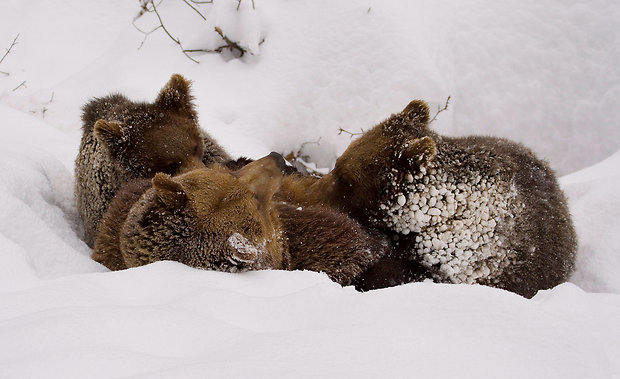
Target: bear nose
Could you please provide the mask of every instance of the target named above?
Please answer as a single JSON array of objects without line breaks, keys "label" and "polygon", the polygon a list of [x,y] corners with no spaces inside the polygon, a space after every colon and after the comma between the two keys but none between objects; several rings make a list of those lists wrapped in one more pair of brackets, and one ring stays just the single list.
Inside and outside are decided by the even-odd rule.
[{"label": "bear nose", "polygon": [[291,169],[291,167],[287,164],[286,160],[282,157],[282,155],[276,152],[272,152],[267,156],[274,160],[278,168],[284,173],[288,173]]}]

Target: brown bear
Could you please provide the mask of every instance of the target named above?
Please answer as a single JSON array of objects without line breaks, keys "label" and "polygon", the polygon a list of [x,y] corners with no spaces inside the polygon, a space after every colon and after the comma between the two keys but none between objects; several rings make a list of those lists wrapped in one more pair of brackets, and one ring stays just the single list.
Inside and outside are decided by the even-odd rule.
[{"label": "brown bear", "polygon": [[[522,145],[502,138],[472,136],[459,138],[440,136],[429,129],[429,108],[423,101],[414,100],[401,112],[393,115],[354,141],[338,159],[333,170],[322,178],[285,178],[280,196],[284,200],[300,204],[325,204],[349,214],[365,225],[374,227],[393,237],[395,248],[392,258],[409,260],[415,267],[396,271],[399,275],[418,277],[421,269],[436,282],[477,283],[498,287],[529,297],[533,296],[538,290],[550,288],[567,280],[573,269],[577,244],[576,237],[565,198],[550,167]],[[377,270],[382,276],[387,270]]]},{"label": "brown bear", "polygon": [[190,83],[180,75],[174,74],[163,88],[154,103],[134,102],[119,94],[93,99],[84,105],[82,117],[83,125],[83,133],[75,167],[77,207],[85,229],[85,239],[88,245],[92,246],[98,225],[109,202],[121,185],[136,178],[152,178],[156,172],[165,172],[172,175],[215,162],[222,162],[231,159],[222,148],[197,126],[197,116],[190,93]]},{"label": "brown bear", "polygon": [[93,259],[114,270],[137,266],[161,260],[173,260],[195,267],[230,272],[262,269],[309,270],[324,272],[333,280],[343,285],[354,284],[357,277],[370,267],[391,248],[385,236],[371,232],[349,217],[326,207],[314,206],[302,207],[274,201],[273,196],[280,186],[284,161],[278,154],[273,153],[266,157],[248,164],[240,170],[233,171],[221,165],[199,169],[174,177],[159,172],[151,181],[139,180],[126,184],[116,195],[105,214],[96,240]]}]

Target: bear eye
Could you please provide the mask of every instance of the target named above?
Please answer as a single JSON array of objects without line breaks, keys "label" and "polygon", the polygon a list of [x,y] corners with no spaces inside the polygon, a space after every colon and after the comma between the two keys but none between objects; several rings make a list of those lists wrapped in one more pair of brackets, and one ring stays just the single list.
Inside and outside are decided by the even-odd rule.
[{"label": "bear eye", "polygon": [[181,166],[181,162],[174,162],[169,164],[167,169],[166,172],[171,175],[176,173],[176,172],[179,168]]}]

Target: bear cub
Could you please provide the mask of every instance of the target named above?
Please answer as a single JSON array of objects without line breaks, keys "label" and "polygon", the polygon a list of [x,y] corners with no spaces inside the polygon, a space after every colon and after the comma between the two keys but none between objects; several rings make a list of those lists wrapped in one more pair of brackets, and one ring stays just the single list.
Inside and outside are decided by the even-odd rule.
[{"label": "bear cub", "polygon": [[135,102],[118,93],[91,100],[83,106],[83,133],[75,166],[77,208],[85,229],[85,241],[92,247],[99,223],[110,201],[116,192],[124,183],[137,178],[151,178],[158,172],[163,172],[173,175],[216,162],[227,162],[230,158],[222,148],[198,127],[197,116],[190,92],[190,82],[176,73],[163,88],[153,103]]},{"label": "bear cub", "polygon": [[324,272],[333,280],[342,285],[355,284],[356,279],[388,251],[390,246],[385,236],[371,232],[349,217],[326,207],[316,206],[303,207],[275,201],[272,196],[279,190],[285,163],[280,155],[274,153],[234,171],[220,164],[195,170],[173,177],[159,172],[152,180],[137,180],[129,183],[119,190],[105,214],[96,240],[93,259],[114,270],[138,266],[161,260],[175,260],[193,267],[231,272],[263,269],[306,270]]},{"label": "bear cub", "polygon": [[[419,277],[420,273],[438,282],[459,283],[477,283],[502,288],[531,298],[539,289],[547,289],[566,281],[573,270],[577,244],[576,236],[564,195],[552,170],[523,145],[501,138],[475,136],[455,138],[438,135],[429,128],[429,108],[423,101],[414,100],[401,112],[393,115],[355,140],[337,160],[334,169],[320,179],[284,178],[282,195],[284,200],[305,204],[324,204],[350,215],[365,225],[374,227],[393,238],[395,249],[390,258],[395,262],[375,271],[381,275],[391,271],[390,265],[400,277]],[[400,268],[406,261],[412,265],[409,271]],[[366,275],[370,282],[373,275]]]}]

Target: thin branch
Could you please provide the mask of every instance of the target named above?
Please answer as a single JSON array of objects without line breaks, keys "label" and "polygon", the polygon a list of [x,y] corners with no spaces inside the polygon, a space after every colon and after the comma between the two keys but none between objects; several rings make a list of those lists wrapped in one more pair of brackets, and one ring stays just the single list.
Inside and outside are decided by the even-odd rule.
[{"label": "thin branch", "polygon": [[16,87],[11,91],[15,91],[21,87],[27,88],[26,84],[25,86],[26,80],[25,80]]},{"label": "thin branch", "polygon": [[48,102],[44,104],[44,105],[42,109],[42,117],[45,117],[45,115],[48,109],[48,105],[53,102],[54,98],[54,92],[52,92],[51,96]]},{"label": "thin branch", "polygon": [[231,51],[235,50],[239,51],[241,58],[247,51],[247,50],[240,46],[238,43],[231,40],[224,34],[219,26],[215,26],[215,30],[226,43],[228,49],[229,48]]},{"label": "thin branch", "polygon": [[163,21],[155,5],[153,0],[150,0],[151,5],[153,6],[153,10],[157,16],[158,19],[162,28],[165,32],[175,43],[179,45],[183,54],[191,60],[196,63],[200,63],[200,62],[196,60],[189,55],[187,53],[178,39],[172,36],[163,23]]},{"label": "thin branch", "polygon": [[429,121],[429,124],[436,120],[437,116],[442,112],[448,109],[450,98],[451,100],[451,96],[448,96],[444,107],[442,108],[441,109],[439,105],[437,111],[433,118]]},{"label": "thin branch", "polygon": [[[227,44],[220,46],[215,49],[187,49],[183,51],[188,52],[193,52],[212,53],[222,53],[223,50],[228,49],[232,51],[233,49]],[[265,39],[263,39],[259,42],[259,46],[263,44],[265,41]]]},{"label": "thin branch", "polygon": [[[238,11],[240,7],[241,1],[243,0],[238,0],[238,4],[236,10]],[[254,0],[252,0],[252,6],[254,10],[256,9],[255,6]]]},{"label": "thin branch", "polygon": [[6,72],[2,71],[0,71],[0,74],[5,74],[3,75],[9,76],[10,74]]},{"label": "thin branch", "polygon": [[139,51],[144,44],[149,35],[159,29],[162,28],[162,25],[160,25],[156,27],[152,30],[148,32],[146,32],[142,30],[135,24],[135,20],[131,22],[133,23],[132,24],[136,29],[137,30],[144,35],[144,37],[140,44],[138,48]]},{"label": "thin branch", "polygon": [[189,3],[188,0],[183,0],[186,4],[202,17],[202,19],[206,21],[207,20],[205,16],[196,8]]},{"label": "thin branch", "polygon": [[361,128],[360,127],[361,132],[356,133],[350,132],[342,128],[339,128],[338,131],[338,135],[340,135],[344,133],[349,135],[352,139],[354,136],[363,135],[365,131]]},{"label": "thin branch", "polygon": [[153,1],[154,0],[151,0],[151,3],[153,7],[153,11],[154,11],[160,23],[160,25],[168,36],[172,39],[175,43],[180,44],[180,41],[171,35],[170,33],[165,26],[164,27],[163,21]]},{"label": "thin branch", "polygon": [[[146,13],[152,13],[153,11],[154,10],[148,8],[149,3],[150,4],[152,0],[140,0],[140,10],[136,16],[134,17],[133,21],[135,21]],[[160,0],[158,6],[164,1]]]},{"label": "thin branch", "polygon": [[306,155],[302,155],[302,151],[304,147],[309,144],[313,144],[320,145],[321,138],[320,137],[315,141],[311,141],[305,142],[301,144],[299,149],[295,152],[292,151],[284,157],[286,160],[291,162],[296,170],[304,175],[317,175],[321,176],[321,173],[316,170],[308,165],[310,157]]},{"label": "thin branch", "polygon": [[20,34],[18,33],[9,47],[6,51],[5,53],[0,60],[0,64],[3,62],[6,57],[11,51],[13,47],[17,44],[17,40]]},{"label": "thin branch", "polygon": [[229,48],[227,45],[223,45],[215,49],[187,49],[183,51],[189,53],[193,52],[212,53],[221,53],[224,49],[228,49]]},{"label": "thin branch", "polygon": [[322,137],[320,137],[315,141],[308,141],[301,144],[299,149],[297,153],[297,157],[302,157],[302,151],[304,147],[305,146],[309,144],[315,144],[318,146],[320,146],[320,142]]}]

